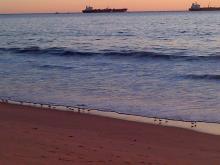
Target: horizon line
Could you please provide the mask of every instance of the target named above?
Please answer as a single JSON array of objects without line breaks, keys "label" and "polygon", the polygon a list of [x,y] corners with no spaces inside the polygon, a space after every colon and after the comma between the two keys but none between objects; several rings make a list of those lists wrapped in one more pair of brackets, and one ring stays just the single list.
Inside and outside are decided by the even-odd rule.
[{"label": "horizon line", "polygon": [[[82,13],[81,11],[73,12],[63,12],[56,11],[52,12],[23,12],[7,13],[0,13],[0,15],[17,15],[21,14],[19,15],[32,14],[78,14]],[[143,10],[137,11],[128,11],[124,13],[136,13],[151,12],[186,12],[189,10],[187,9],[185,10],[148,10],[144,11],[146,10],[141,11]]]}]

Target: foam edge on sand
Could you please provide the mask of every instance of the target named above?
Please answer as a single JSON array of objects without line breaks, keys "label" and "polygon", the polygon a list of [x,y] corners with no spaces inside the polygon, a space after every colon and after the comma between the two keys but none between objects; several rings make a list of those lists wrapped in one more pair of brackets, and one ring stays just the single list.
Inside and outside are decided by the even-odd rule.
[{"label": "foam edge on sand", "polygon": [[46,109],[51,109],[61,111],[68,111],[78,113],[87,114],[105,117],[117,119],[122,120],[137,122],[150,124],[163,126],[170,127],[176,127],[190,130],[198,132],[210,134],[215,135],[220,135],[220,124],[218,123],[211,123],[192,121],[179,121],[167,119],[157,118],[139,116],[124,114],[119,113],[115,112],[107,112],[94,109],[83,108],[77,107],[66,106],[54,105],[35,103],[25,102],[21,101],[17,101],[2,99],[0,99],[0,102],[5,103],[19,105],[34,107]]}]

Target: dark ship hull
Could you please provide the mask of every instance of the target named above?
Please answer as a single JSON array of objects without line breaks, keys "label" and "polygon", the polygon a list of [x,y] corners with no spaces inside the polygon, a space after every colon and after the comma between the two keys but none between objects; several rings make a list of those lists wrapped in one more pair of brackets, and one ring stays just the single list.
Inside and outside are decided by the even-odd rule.
[{"label": "dark ship hull", "polygon": [[81,11],[84,13],[112,13],[121,12],[119,13],[123,12],[127,12],[127,9],[125,8],[123,9],[100,9],[86,10]]},{"label": "dark ship hull", "polygon": [[196,9],[189,8],[189,11],[220,11],[220,7],[206,7],[202,8]]}]

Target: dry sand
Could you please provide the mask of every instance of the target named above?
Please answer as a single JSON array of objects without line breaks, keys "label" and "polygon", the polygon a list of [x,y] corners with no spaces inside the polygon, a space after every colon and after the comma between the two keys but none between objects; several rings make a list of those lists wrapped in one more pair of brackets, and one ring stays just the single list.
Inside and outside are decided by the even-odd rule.
[{"label": "dry sand", "polygon": [[210,135],[196,132],[179,128],[166,127],[120,120],[90,115],[69,112],[65,112],[46,109],[41,109],[30,107],[0,103],[0,164],[7,165],[22,165],[26,164],[30,165],[65,164],[84,165],[91,164],[96,165],[100,164],[119,165],[153,164],[182,165],[199,165],[206,164],[219,165],[220,159],[220,136]]}]

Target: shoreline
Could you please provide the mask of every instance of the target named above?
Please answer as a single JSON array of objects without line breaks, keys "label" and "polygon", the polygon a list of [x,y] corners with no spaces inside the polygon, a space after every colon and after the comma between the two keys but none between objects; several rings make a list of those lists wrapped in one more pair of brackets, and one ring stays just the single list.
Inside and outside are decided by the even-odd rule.
[{"label": "shoreline", "polygon": [[94,115],[79,113],[75,113],[68,111],[56,111],[52,109],[46,108],[45,109],[21,105],[4,103],[0,103],[0,120],[1,134],[0,139],[1,143],[0,152],[0,164],[62,164],[78,164],[76,165],[92,164],[96,165],[103,164],[114,164],[118,165],[129,164],[167,164],[171,165],[177,164],[182,165],[189,164],[218,164],[220,160],[220,136],[211,135],[174,127],[168,127],[122,120]]},{"label": "shoreline", "polygon": [[59,111],[69,111],[75,113],[89,114],[92,115],[99,116],[116,119],[135,122],[144,123],[148,124],[159,125],[167,127],[174,127],[186,129],[193,131],[210,134],[215,135],[220,135],[220,123],[216,123],[197,121],[186,121],[167,119],[163,118],[151,117],[142,116],[127,114],[125,114],[113,111],[107,112],[108,111],[103,111],[96,109],[91,109],[79,107],[76,107],[68,106],[43,104],[39,103],[34,103],[22,101],[17,101],[4,99],[0,99],[0,103],[5,103],[33,107],[47,109],[51,109]]}]

